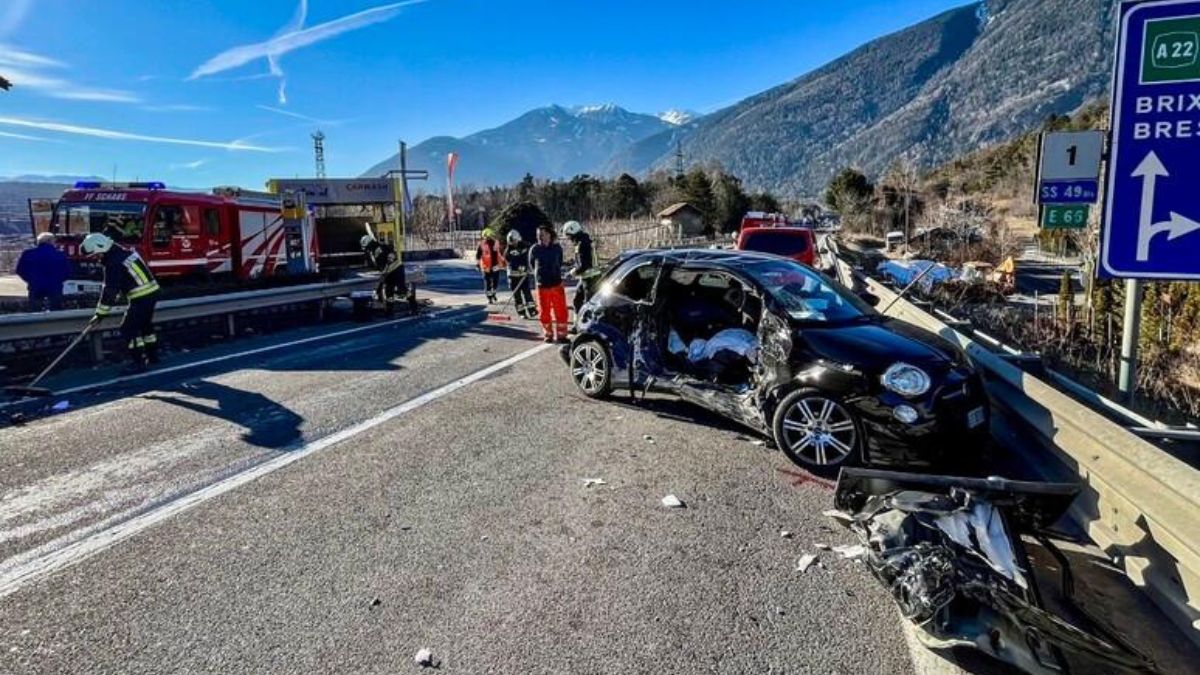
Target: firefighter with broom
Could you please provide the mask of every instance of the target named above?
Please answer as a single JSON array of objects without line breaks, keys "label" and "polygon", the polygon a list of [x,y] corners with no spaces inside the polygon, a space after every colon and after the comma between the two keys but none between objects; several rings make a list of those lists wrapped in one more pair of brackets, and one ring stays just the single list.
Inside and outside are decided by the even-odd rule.
[{"label": "firefighter with broom", "polygon": [[101,296],[92,321],[98,322],[108,316],[114,306],[124,297],[129,302],[119,331],[127,346],[130,363],[125,370],[131,373],[146,371],[148,364],[158,363],[158,342],[152,321],[160,288],[148,266],[138,253],[116,245],[112,238],[102,233],[91,233],[84,238],[79,250],[86,257],[99,257],[104,273]]},{"label": "firefighter with broom", "polygon": [[537,307],[534,301],[532,287],[534,283],[530,277],[529,260],[530,245],[526,243],[518,230],[514,229],[509,231],[506,237],[507,245],[505,256],[508,266],[507,274],[513,302],[518,315],[527,319],[535,319],[537,315]]}]

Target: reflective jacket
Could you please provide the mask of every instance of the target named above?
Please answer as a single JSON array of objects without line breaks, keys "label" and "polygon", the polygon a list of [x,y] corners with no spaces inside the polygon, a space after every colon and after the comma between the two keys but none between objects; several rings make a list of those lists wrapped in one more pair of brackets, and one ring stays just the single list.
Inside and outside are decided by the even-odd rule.
[{"label": "reflective jacket", "polygon": [[106,315],[122,296],[132,301],[152,296],[159,291],[159,286],[148,266],[136,252],[114,245],[101,259],[104,272],[103,286],[99,303],[95,312],[99,315]]},{"label": "reflective jacket", "polygon": [[498,243],[493,240],[484,239],[477,248],[476,255],[476,259],[481,269],[485,274],[494,270],[504,269],[506,265],[505,259],[500,250]]},{"label": "reflective jacket", "polygon": [[529,256],[529,265],[534,275],[537,288],[547,288],[562,285],[563,281],[563,250],[557,243],[553,243],[548,246],[537,244],[530,249]]},{"label": "reflective jacket", "polygon": [[511,278],[522,278],[528,275],[529,271],[529,248],[523,241],[509,246],[505,253],[505,257],[508,264],[508,276]]},{"label": "reflective jacket", "polygon": [[601,272],[596,256],[593,240],[587,232],[581,232],[577,235],[576,242],[574,267],[571,272],[573,276],[579,279],[588,279],[600,276]]},{"label": "reflective jacket", "polygon": [[376,242],[369,246],[365,252],[371,265],[377,270],[382,273],[387,274],[397,269],[402,262],[394,246],[384,243]]}]

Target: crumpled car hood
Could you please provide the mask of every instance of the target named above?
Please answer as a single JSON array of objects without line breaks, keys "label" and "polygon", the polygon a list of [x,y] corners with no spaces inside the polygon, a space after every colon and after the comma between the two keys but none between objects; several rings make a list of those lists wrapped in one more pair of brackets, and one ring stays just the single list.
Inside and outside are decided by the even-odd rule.
[{"label": "crumpled car hood", "polygon": [[955,360],[955,353],[937,337],[903,322],[886,320],[879,323],[822,326],[805,326],[797,330],[798,336],[820,357],[834,362],[861,365],[880,372],[900,360],[913,365],[938,369],[950,366]]}]

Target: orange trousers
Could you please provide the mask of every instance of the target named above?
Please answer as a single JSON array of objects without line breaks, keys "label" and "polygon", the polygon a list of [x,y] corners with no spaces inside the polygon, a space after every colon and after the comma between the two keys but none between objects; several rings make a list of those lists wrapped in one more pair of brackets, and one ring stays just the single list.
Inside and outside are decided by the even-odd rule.
[{"label": "orange trousers", "polygon": [[538,287],[537,292],[537,298],[540,320],[544,336],[548,338],[565,338],[569,327],[567,305],[564,287],[560,284],[552,287]]}]

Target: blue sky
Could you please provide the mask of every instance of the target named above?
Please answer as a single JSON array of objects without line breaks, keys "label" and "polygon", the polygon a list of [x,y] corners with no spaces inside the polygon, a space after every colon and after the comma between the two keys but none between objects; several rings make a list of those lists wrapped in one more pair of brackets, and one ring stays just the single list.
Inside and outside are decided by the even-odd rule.
[{"label": "blue sky", "polygon": [[965,2],[953,0],[759,0],[748,2],[685,0],[430,0],[410,4],[363,0],[0,0],[0,72],[15,83],[14,90],[0,94],[0,177],[21,174],[111,175],[115,164],[118,180],[164,180],[173,185],[203,187],[227,183],[259,188],[267,178],[312,174],[310,133],[318,127],[325,131],[329,175],[354,176],[393,152],[400,137],[413,144],[434,135],[464,135],[498,125],[538,105],[615,103],[632,110],[652,113],[674,108],[711,112],[807,72],[876,37],[907,26]]}]

